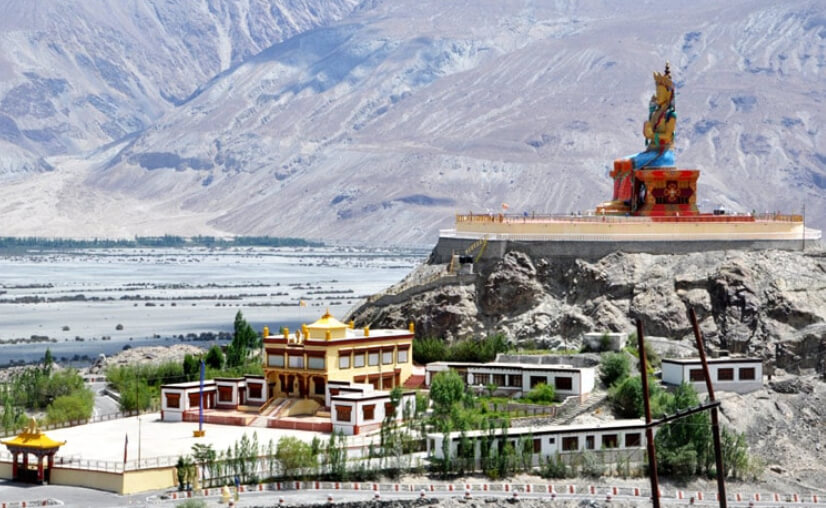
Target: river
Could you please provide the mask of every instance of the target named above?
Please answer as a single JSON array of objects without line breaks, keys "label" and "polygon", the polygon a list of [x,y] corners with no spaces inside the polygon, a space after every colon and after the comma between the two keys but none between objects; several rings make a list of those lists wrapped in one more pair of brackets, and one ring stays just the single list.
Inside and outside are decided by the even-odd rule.
[{"label": "river", "polygon": [[[0,366],[40,360],[48,347],[59,362],[82,365],[102,354],[110,355],[128,347],[171,344],[202,338],[197,344],[224,343],[238,311],[258,330],[268,325],[273,332],[286,325],[292,329],[319,318],[327,308],[340,319],[365,297],[382,290],[400,280],[427,256],[427,251],[410,249],[304,248],[253,248],[121,249],[34,253],[0,257]],[[216,338],[223,331],[223,340]]]}]

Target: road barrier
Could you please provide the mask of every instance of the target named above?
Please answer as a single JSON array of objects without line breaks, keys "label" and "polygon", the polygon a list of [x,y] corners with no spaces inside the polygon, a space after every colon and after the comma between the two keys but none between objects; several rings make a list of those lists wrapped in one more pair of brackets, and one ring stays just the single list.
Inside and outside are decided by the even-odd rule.
[{"label": "road barrier", "polygon": [[[427,497],[428,493],[454,494],[464,496],[472,496],[473,491],[504,494],[517,499],[522,493],[533,495],[547,495],[549,499],[554,500],[559,496],[567,497],[588,495],[596,499],[615,500],[626,498],[650,497],[650,491],[636,487],[600,486],[589,485],[577,496],[577,486],[573,484],[558,486],[552,483],[530,484],[490,483],[464,483],[460,484],[446,483],[414,483],[402,484],[398,483],[354,482],[292,481],[284,483],[255,484],[239,487],[238,492],[292,491],[349,490],[370,492],[376,499],[384,493],[396,493],[409,492],[412,496]],[[746,494],[740,492],[727,496],[731,502],[748,503],[755,506],[784,502],[808,505],[826,505],[817,494],[802,496],[796,493],[790,495],[754,493]],[[680,490],[666,492],[661,489],[660,494],[661,498],[669,497],[692,505],[703,504],[708,499],[718,501],[718,494],[711,495],[701,492],[696,492],[690,496]],[[220,489],[213,488],[194,492],[183,492],[173,491],[161,498],[177,500],[192,497],[217,497],[221,495]],[[7,508],[40,505],[47,500],[32,502],[0,503],[0,508]]]}]

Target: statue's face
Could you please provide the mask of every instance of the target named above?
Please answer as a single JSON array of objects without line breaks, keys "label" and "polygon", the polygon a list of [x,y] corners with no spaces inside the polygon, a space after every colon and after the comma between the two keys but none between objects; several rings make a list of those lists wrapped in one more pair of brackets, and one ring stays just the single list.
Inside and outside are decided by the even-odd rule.
[{"label": "statue's face", "polygon": [[670,100],[670,93],[667,87],[661,85],[657,85],[656,90],[656,102],[661,105],[667,104]]}]

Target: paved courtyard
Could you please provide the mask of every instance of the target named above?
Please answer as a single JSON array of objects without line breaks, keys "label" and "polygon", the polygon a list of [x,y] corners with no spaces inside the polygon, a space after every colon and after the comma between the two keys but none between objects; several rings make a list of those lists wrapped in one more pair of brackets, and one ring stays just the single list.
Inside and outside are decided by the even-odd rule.
[{"label": "paved courtyard", "polygon": [[196,443],[212,444],[215,450],[224,450],[240,439],[245,432],[251,438],[253,432],[257,433],[259,444],[266,445],[271,438],[275,444],[282,436],[291,436],[310,442],[314,435],[326,440],[326,435],[298,430],[204,424],[206,435],[202,438],[193,438],[193,430],[197,430],[199,424],[191,422],[161,422],[159,413],[148,413],[140,416],[95,423],[62,429],[48,431],[47,435],[53,439],[67,442],[59,451],[56,458],[59,462],[61,456],[65,458],[81,458],[85,460],[114,461],[123,461],[125,439],[128,434],[127,460],[132,461],[138,459],[139,451],[141,459],[176,456],[191,452],[192,445]]}]

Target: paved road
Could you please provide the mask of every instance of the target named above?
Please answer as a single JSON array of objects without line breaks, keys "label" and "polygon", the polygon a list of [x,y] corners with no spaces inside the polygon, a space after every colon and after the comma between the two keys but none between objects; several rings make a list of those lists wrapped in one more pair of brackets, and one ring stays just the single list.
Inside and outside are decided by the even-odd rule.
[{"label": "paved road", "polygon": [[[127,496],[76,487],[54,486],[28,486],[0,481],[0,503],[26,500],[35,501],[46,499],[60,500],[67,507],[103,508],[127,506],[164,507],[172,507],[182,503],[182,500],[161,500],[158,493],[149,493]],[[375,493],[368,490],[357,491],[349,490],[302,490],[274,492],[270,491],[242,493],[237,507],[269,506],[274,507],[282,506],[279,501],[283,498],[284,502],[283,506],[296,506],[312,504],[326,504],[330,495],[335,502],[366,502],[374,499]],[[584,494],[568,495],[560,494],[553,498],[547,493],[528,493],[521,492],[517,495],[521,499],[542,499],[552,506],[554,501],[605,501],[605,494],[592,495]],[[637,506],[649,506],[649,500],[639,497],[619,496],[612,499],[613,503]],[[419,498],[420,492],[381,492],[381,500]],[[489,498],[509,499],[514,495],[509,492],[472,492],[473,500]],[[425,493],[429,499],[463,498],[463,492],[438,492]],[[688,500],[679,500],[671,498],[663,498],[661,504],[671,506],[688,506]],[[220,498],[215,496],[204,499],[208,507],[227,506],[220,503]],[[748,501],[739,502],[729,501],[729,507],[743,507],[752,506]],[[757,507],[779,506],[775,502],[757,502],[752,505]],[[822,507],[824,504],[796,503],[794,507]],[[718,506],[714,501],[695,502],[695,506]]]},{"label": "paved road", "polygon": [[103,391],[106,385],[106,382],[95,382],[93,383],[89,383],[88,385],[95,395],[93,415],[95,417],[119,412],[119,403],[111,397],[104,395]]}]

